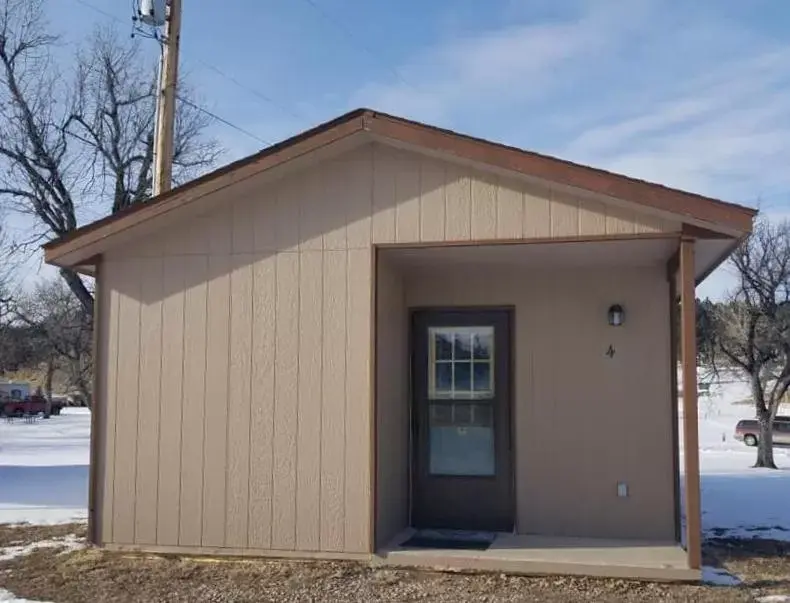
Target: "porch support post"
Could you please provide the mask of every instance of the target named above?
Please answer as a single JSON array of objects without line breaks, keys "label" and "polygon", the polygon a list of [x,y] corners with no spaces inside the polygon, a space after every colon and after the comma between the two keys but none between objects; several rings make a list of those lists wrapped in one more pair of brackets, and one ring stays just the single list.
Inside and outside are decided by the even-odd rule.
[{"label": "porch support post", "polygon": [[696,362],[697,358],[696,341],[696,311],[695,300],[694,239],[681,238],[679,253],[679,282],[681,309],[680,332],[683,392],[684,455],[685,475],[685,510],[686,546],[689,568],[698,570],[701,566],[701,517],[698,422],[698,400]]}]

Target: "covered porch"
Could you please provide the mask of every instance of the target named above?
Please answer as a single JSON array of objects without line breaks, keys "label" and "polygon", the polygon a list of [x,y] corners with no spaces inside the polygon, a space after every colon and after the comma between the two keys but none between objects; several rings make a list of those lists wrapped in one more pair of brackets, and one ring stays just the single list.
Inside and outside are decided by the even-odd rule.
[{"label": "covered porch", "polygon": [[[675,366],[679,347],[690,362],[684,363],[685,449],[697,449],[694,287],[732,241],[673,233],[631,235],[475,245],[381,246],[376,251],[376,398],[375,563],[386,565],[503,571],[528,574],[573,574],[658,580],[694,580],[700,577],[699,493],[697,456],[686,457],[684,499],[680,500]],[[423,314],[445,313],[451,316],[432,331],[441,332],[465,313],[501,311],[510,316],[506,348],[490,355],[507,364],[505,372],[497,374],[497,393],[507,398],[501,420],[470,392],[458,397],[420,393],[435,389],[436,376],[419,381],[420,374],[438,375],[437,351],[420,343]],[[416,529],[485,529],[487,513],[497,516],[491,544],[483,550],[452,546],[409,546]],[[619,305],[625,314],[623,326],[612,325],[607,312]],[[482,317],[478,313],[456,331],[463,334]],[[503,504],[486,506],[487,492]],[[488,461],[471,458],[488,454]]]},{"label": "covered porch", "polygon": [[378,551],[373,563],[382,566],[423,567],[441,570],[454,570],[503,571],[516,574],[533,575],[561,574],[663,581],[694,581],[700,578],[699,570],[690,568],[686,552],[678,543],[630,540],[613,540],[598,538],[583,538],[497,533],[490,547],[485,550],[464,549],[420,548],[409,547],[406,543],[415,532],[409,528],[397,536],[389,545]]}]

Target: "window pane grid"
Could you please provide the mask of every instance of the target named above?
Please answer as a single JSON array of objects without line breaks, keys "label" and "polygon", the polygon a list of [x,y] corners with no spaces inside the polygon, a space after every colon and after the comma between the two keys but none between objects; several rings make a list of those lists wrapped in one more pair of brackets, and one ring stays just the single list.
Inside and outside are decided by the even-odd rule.
[{"label": "window pane grid", "polygon": [[493,327],[448,327],[448,328],[429,328],[430,353],[429,364],[429,397],[433,399],[475,399],[493,397]]}]

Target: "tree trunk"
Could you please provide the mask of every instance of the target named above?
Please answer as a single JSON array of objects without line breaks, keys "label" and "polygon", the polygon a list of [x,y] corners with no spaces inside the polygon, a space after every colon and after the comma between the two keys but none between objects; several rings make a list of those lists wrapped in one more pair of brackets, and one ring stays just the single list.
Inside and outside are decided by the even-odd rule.
[{"label": "tree trunk", "polygon": [[92,294],[86,287],[79,275],[75,271],[61,267],[60,272],[61,276],[79,301],[82,306],[89,316],[93,316],[94,304],[94,299]]},{"label": "tree trunk", "polygon": [[758,420],[760,428],[760,433],[758,442],[757,459],[754,467],[758,467],[776,469],[773,453],[773,432],[770,412],[759,412]]},{"label": "tree trunk", "polygon": [[48,419],[51,416],[52,402],[53,379],[55,367],[54,358],[50,357],[47,362],[45,386],[45,415]]}]

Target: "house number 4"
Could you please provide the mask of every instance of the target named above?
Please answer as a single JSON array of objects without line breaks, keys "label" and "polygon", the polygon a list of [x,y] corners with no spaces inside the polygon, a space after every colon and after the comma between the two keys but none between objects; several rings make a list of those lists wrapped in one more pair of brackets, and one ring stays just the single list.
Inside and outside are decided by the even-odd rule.
[{"label": "house number 4", "polygon": [[609,358],[613,358],[615,354],[615,350],[613,346],[611,345],[607,348],[606,354]]}]

